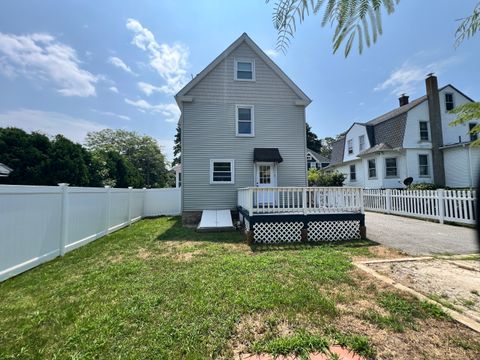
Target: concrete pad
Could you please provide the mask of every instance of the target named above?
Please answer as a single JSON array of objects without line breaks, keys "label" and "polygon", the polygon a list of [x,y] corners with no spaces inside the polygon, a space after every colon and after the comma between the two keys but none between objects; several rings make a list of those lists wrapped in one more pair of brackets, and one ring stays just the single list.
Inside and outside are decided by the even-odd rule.
[{"label": "concrete pad", "polygon": [[455,254],[467,254],[478,253],[479,250],[476,238],[476,231],[472,228],[442,224],[404,217],[370,212],[365,212],[365,221],[367,229],[367,237],[371,240],[391,248],[397,249],[411,255]]}]

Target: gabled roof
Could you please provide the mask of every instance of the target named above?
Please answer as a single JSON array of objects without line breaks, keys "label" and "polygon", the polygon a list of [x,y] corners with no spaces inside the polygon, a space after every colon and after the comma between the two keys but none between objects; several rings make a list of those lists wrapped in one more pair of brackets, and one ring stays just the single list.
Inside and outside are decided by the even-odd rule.
[{"label": "gabled roof", "polygon": [[281,78],[294,92],[300,99],[305,101],[307,106],[312,101],[271,59],[268,55],[266,55],[260,47],[245,33],[244,33],[225,50],[218,56],[204,69],[175,95],[175,99],[181,96],[184,96],[207,75],[222,61],[226,58],[239,46],[243,43],[245,43]]},{"label": "gabled roof", "polygon": [[309,152],[318,162],[323,163],[330,163],[330,159],[308,148],[307,147],[307,152]]}]

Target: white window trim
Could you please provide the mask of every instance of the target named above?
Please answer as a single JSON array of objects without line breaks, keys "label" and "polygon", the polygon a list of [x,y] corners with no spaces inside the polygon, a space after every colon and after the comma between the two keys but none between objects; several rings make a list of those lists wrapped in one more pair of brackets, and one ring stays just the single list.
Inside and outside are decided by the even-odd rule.
[{"label": "white window trim", "polygon": [[[431,141],[429,121],[424,120],[420,120],[419,122],[418,120],[418,127],[419,141],[422,142],[429,142]],[[428,139],[426,140],[421,139],[421,133],[420,124],[422,123],[426,123],[427,125],[427,131]]]},{"label": "white window trim", "polygon": [[[431,176],[431,170],[430,165],[431,161],[430,160],[430,156],[427,154],[417,154],[418,168],[418,172],[419,178],[430,178]],[[426,166],[428,171],[427,175],[422,175],[420,170],[422,165],[420,163],[420,156],[426,156],[427,160],[427,164]]]},{"label": "white window trim", "polygon": [[[360,152],[364,150],[365,150],[365,135],[360,135],[359,138],[359,150]],[[363,139],[363,142],[360,140]]]},{"label": "white window trim", "polygon": [[[388,157],[384,158],[385,165],[385,169],[384,173],[385,173],[384,177],[387,179],[390,179],[399,178],[399,171],[398,167],[399,161],[398,157]],[[395,159],[396,161],[396,175],[387,175],[387,160],[389,159]]]},{"label": "white window trim", "polygon": [[[355,164],[351,164],[350,166],[349,164],[349,176],[350,182],[357,182],[357,171],[356,166]],[[351,176],[352,172],[351,169],[352,165],[354,168],[354,172],[353,172],[355,175],[355,179],[352,179]]]},{"label": "white window trim", "polygon": [[[210,184],[214,185],[221,184],[234,184],[235,182],[235,173],[234,160],[232,159],[210,159]],[[229,162],[231,165],[231,181],[213,181],[213,168],[214,170],[213,164],[216,162]]]},{"label": "white window trim", "polygon": [[[375,158],[371,159],[367,159],[367,171],[368,179],[377,179],[378,177],[378,170],[377,163]],[[371,177],[370,174],[369,160],[370,161],[373,160],[375,167],[375,176]]]},{"label": "white window trim", "polygon": [[[243,105],[239,104],[235,106],[235,116],[236,122],[235,120],[236,132],[236,136],[239,137],[254,137],[255,135],[255,124],[254,117],[255,119],[254,112],[254,105]],[[251,110],[251,133],[249,134],[240,134],[239,131],[239,126],[238,128],[239,121],[238,112],[239,108],[250,108]]]},{"label": "white window trim", "polygon": [[[353,139],[349,139],[348,141],[347,139],[347,154],[352,155],[354,152],[354,144]],[[352,150],[350,153],[350,149]],[[350,146],[351,143],[351,148]]]},{"label": "white window trim", "polygon": [[452,99],[453,106],[452,109],[456,108],[455,107],[455,97],[453,92],[445,92],[444,95],[445,108],[445,112],[448,112],[452,110],[447,110],[447,98],[446,100],[447,95],[451,95]]},{"label": "white window trim", "polygon": [[[235,58],[234,61],[234,80],[239,81],[256,81],[255,60],[256,59],[246,58]],[[241,79],[237,78],[238,62],[248,62],[252,64],[252,79]]]}]

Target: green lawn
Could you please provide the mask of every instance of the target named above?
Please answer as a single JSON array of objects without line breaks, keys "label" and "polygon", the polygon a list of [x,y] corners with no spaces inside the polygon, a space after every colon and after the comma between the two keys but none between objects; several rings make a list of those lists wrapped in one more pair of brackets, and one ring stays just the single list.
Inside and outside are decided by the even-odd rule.
[{"label": "green lawn", "polygon": [[[239,352],[304,353],[311,350],[324,350],[326,345],[337,343],[346,345],[367,357],[374,358],[380,351],[365,329],[341,325],[351,316],[372,330],[380,329],[388,334],[400,334],[421,329],[425,320],[451,328],[457,327],[438,309],[390,291],[352,270],[351,256],[371,256],[369,242],[356,242],[335,245],[249,248],[238,233],[199,233],[181,227],[179,218],[164,218],[144,220],[0,284],[0,359],[20,358],[121,359],[168,359],[231,358]],[[455,346],[466,358],[480,350],[465,329],[466,334],[456,346],[453,341],[448,346]]]}]

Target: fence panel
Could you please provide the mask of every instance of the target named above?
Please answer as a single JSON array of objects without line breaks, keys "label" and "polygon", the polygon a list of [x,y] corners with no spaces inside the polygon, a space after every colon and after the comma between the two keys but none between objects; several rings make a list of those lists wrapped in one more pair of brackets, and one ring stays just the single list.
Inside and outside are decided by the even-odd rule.
[{"label": "fence panel", "polygon": [[364,205],[366,210],[425,218],[430,219],[435,219],[441,222],[448,221],[469,224],[475,224],[476,218],[475,210],[476,196],[475,191],[441,190],[388,190],[364,190]]},{"label": "fence panel", "polygon": [[145,216],[172,215],[180,215],[180,189],[126,189],[92,188],[60,186],[30,186],[0,185],[0,281],[4,280],[99,238],[109,232],[117,230]]}]

